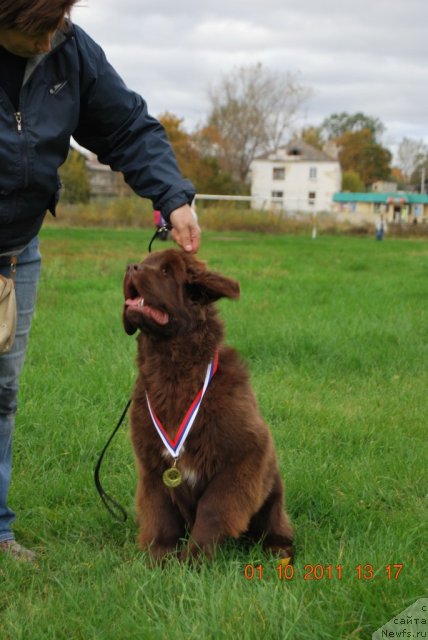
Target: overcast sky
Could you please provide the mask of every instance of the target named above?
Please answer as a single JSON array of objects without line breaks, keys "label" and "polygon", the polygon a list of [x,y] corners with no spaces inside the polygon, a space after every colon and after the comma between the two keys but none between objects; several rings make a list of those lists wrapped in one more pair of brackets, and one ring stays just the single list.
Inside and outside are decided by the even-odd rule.
[{"label": "overcast sky", "polygon": [[235,67],[260,62],[269,69],[300,73],[300,82],[313,90],[302,114],[302,125],[316,125],[333,113],[362,111],[367,115],[379,118],[387,128],[382,142],[393,149],[405,136],[428,143],[428,0],[99,0],[80,0],[72,13],[73,20],[87,31],[104,49],[109,59],[130,87],[143,95],[153,116],[168,110],[184,119],[188,131],[204,120],[209,108],[208,89]]}]

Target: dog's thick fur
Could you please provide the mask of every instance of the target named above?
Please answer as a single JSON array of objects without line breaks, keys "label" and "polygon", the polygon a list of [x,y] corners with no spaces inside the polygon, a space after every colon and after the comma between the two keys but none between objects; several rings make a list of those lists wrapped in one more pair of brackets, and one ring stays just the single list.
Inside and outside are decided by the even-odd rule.
[{"label": "dog's thick fur", "polygon": [[[235,351],[223,344],[223,327],[213,303],[221,297],[239,298],[239,286],[237,282],[206,269],[204,264],[192,256],[176,250],[170,249],[150,254],[142,263],[129,265],[124,282],[124,326],[129,335],[140,329],[138,340],[138,377],[133,396],[131,428],[139,475],[136,500],[139,525],[139,544],[142,549],[149,550],[155,560],[161,560],[166,554],[178,551],[181,540],[188,533],[189,538],[180,555],[182,559],[203,555],[211,557],[215,547],[227,537],[237,538],[243,534],[249,539],[263,542],[264,547],[282,557],[292,556],[292,529],[283,508],[283,489],[271,435],[259,411],[246,368]],[[177,464],[183,476],[183,484],[171,490],[163,484],[162,474],[173,462],[152,423],[146,400],[146,392],[158,417],[172,439],[195,396],[202,387],[208,363],[219,352],[218,370],[212,379]]]}]

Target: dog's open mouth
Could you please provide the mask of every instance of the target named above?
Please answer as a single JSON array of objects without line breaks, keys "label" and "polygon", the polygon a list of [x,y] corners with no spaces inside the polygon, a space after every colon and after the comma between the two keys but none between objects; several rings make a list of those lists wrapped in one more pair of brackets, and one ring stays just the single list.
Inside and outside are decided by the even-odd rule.
[{"label": "dog's open mouth", "polygon": [[126,299],[125,303],[126,307],[132,308],[132,309],[141,313],[152,320],[156,323],[160,325],[166,325],[169,321],[169,316],[167,313],[155,308],[151,306],[145,302],[143,297],[139,297]]}]

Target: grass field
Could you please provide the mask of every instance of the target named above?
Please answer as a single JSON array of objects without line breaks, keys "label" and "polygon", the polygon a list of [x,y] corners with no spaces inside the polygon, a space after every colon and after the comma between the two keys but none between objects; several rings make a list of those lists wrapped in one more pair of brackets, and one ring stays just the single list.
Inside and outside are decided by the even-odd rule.
[{"label": "grass field", "polygon": [[293,576],[279,576],[275,559],[263,555],[259,547],[249,550],[231,541],[210,565],[204,564],[199,571],[172,562],[164,569],[149,569],[135,543],[136,530],[133,516],[134,462],[126,428],[122,428],[108,453],[102,472],[103,485],[131,512],[126,525],[112,520],[95,493],[92,477],[96,459],[130,395],[135,375],[135,340],[125,335],[121,327],[122,281],[125,265],[145,254],[150,231],[58,230],[47,228],[42,235],[44,266],[31,342],[22,383],[15,442],[14,482],[10,503],[19,514],[14,531],[21,542],[36,549],[40,557],[37,569],[0,558],[0,640],[308,639],[312,640],[367,639],[380,626],[426,593],[426,466],[428,327],[428,246],[427,242],[389,239],[377,244],[372,238],[277,236],[222,232],[205,234],[200,255],[213,268],[241,280],[241,301],[220,303],[229,339],[247,361],[263,414],[271,426],[286,487],[287,506],[295,528],[297,556]]}]

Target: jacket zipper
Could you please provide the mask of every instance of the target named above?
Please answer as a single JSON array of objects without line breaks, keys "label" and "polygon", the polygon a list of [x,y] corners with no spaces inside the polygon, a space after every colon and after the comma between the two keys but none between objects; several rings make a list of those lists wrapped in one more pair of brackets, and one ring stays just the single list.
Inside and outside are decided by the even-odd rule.
[{"label": "jacket zipper", "polygon": [[[20,135],[22,132],[22,112],[18,111],[14,113],[17,131]],[[70,38],[74,37],[74,33],[70,33],[65,36],[65,39],[45,56],[45,59],[64,45],[68,40]],[[61,90],[65,85],[68,81],[66,80],[65,82],[53,86],[54,91],[50,91],[51,93],[55,93]],[[24,84],[21,88],[20,95],[21,96],[22,91]]]},{"label": "jacket zipper", "polygon": [[19,134],[23,133],[22,132],[22,116],[21,112],[17,111],[19,112],[15,112],[14,115],[16,123],[16,127]]},{"label": "jacket zipper", "polygon": [[22,163],[24,183],[24,188],[28,187],[29,179],[29,165],[27,157],[27,152],[28,142],[26,138],[25,133],[23,133],[22,118],[22,111],[17,111],[13,113],[15,120],[17,133],[21,138],[19,144],[22,149]]}]

